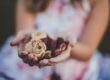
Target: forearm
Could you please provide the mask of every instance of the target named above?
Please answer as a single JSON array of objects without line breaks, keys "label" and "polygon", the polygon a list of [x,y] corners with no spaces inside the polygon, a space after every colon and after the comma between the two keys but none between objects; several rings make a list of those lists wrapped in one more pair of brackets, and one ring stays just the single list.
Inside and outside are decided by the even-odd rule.
[{"label": "forearm", "polygon": [[84,44],[85,43],[80,42],[79,41],[75,47],[71,49],[71,57],[76,59],[79,60],[84,61],[88,61],[91,57],[93,55],[90,55],[93,51],[92,52],[89,46]]},{"label": "forearm", "polygon": [[29,13],[26,9],[23,4],[24,3],[20,1],[22,0],[19,0],[17,5],[16,18],[16,33],[20,31],[21,30],[27,29],[34,28],[34,21],[35,15],[31,13]]},{"label": "forearm", "polygon": [[90,59],[93,54],[93,53],[97,48],[103,36],[105,31],[106,31],[108,20],[109,11],[108,4],[108,0],[98,0],[93,7],[91,13],[90,17],[87,23],[86,28],[83,34],[80,39],[80,40],[76,45],[74,48],[73,47],[71,53],[74,58],[81,60],[86,60],[86,61]]}]

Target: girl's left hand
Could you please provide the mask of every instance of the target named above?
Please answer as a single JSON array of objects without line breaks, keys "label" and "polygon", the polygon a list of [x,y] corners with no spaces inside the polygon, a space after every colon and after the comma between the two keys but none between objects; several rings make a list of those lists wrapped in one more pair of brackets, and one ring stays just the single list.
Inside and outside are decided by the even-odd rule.
[{"label": "girl's left hand", "polygon": [[39,64],[41,66],[39,67],[49,66],[62,62],[63,62],[68,59],[70,58],[71,52],[71,46],[68,46],[67,50],[61,53],[61,54],[56,57],[48,59],[41,60]]}]

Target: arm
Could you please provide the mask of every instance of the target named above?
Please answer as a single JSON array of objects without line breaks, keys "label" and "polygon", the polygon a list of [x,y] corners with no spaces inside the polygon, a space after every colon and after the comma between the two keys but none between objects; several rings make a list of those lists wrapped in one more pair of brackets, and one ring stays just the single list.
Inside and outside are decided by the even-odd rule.
[{"label": "arm", "polygon": [[58,56],[54,58],[52,58],[48,60],[42,60],[41,63],[42,64],[44,65],[49,64],[51,65],[54,64],[65,61],[66,60],[71,57],[76,59],[79,60],[84,61],[88,61],[92,56],[94,52],[97,48],[103,36],[105,31],[106,31],[107,26],[109,9],[108,4],[108,0],[90,0],[92,8],[92,10],[86,26],[85,29],[85,30],[80,39],[78,43],[73,47],[69,46],[67,50],[66,51],[62,53]]},{"label": "arm", "polygon": [[96,1],[91,0],[92,4],[91,3],[92,7],[92,10],[90,16],[90,17],[86,26],[86,28],[84,32],[84,33],[80,39],[80,40],[77,44],[72,50],[71,53],[72,57],[76,58],[77,59],[86,61],[90,59],[90,58],[93,54],[94,52],[97,48],[103,36],[105,31],[106,31],[108,19],[109,11],[108,0],[94,0]]},{"label": "arm", "polygon": [[86,26],[85,29],[85,30],[80,39],[78,43],[73,47],[69,46],[67,50],[63,52],[58,56],[54,58],[42,60],[40,63],[42,65],[47,65],[51,64],[50,65],[65,61],[66,60],[71,57],[76,59],[79,60],[84,61],[88,61],[92,56],[94,52],[97,48],[106,30],[107,26],[109,9],[108,4],[108,0],[90,0],[92,8],[92,10]]},{"label": "arm", "polygon": [[[34,56],[32,55],[28,52],[24,50],[24,46],[23,45],[27,43],[31,38],[31,32],[34,28],[34,22],[35,14],[31,13],[32,12],[27,11],[23,3],[23,0],[18,0],[17,6],[17,10],[16,14],[17,12],[16,17],[16,36],[15,37],[10,43],[11,46],[17,46],[18,48],[17,47],[18,51],[18,54],[21,59],[22,57],[22,60],[26,63],[30,65],[32,65],[32,62],[29,62],[33,60],[33,64],[34,62]],[[37,59],[35,57],[35,59],[37,63]],[[31,55],[31,59],[30,57]]]},{"label": "arm", "polygon": [[27,11],[23,3],[23,0],[18,0],[17,6],[16,17],[16,31],[17,33],[22,30],[27,29],[34,28],[34,22],[35,14],[33,14]]}]

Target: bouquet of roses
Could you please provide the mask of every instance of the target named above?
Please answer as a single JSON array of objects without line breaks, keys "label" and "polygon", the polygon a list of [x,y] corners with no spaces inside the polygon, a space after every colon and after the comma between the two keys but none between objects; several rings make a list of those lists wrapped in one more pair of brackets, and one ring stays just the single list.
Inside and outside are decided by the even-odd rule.
[{"label": "bouquet of roses", "polygon": [[69,43],[67,42],[69,41],[65,41],[61,38],[56,38],[58,39],[54,40],[48,36],[48,34],[43,32],[39,32],[35,31],[37,32],[33,32],[31,36],[32,37],[30,41],[26,44],[25,43],[25,47],[24,47],[26,51],[31,52],[29,53],[33,53],[34,56],[38,57],[39,60],[53,58],[51,57],[56,57],[57,56],[61,54],[59,53],[61,53],[67,49]]},{"label": "bouquet of roses", "polygon": [[18,55],[23,61],[25,63],[29,64],[31,66],[38,66],[38,67],[46,65],[50,65],[58,63],[63,61],[69,58],[70,56],[71,51],[71,47],[74,47],[71,44],[71,39],[73,42],[73,39],[69,38],[64,38],[63,36],[69,36],[66,34],[62,36],[61,38],[60,35],[55,34],[55,36],[51,36],[53,35],[49,33],[47,33],[44,31],[27,30],[22,30],[24,31],[20,31],[16,36],[11,42],[12,47],[13,46],[17,46],[18,51]]}]

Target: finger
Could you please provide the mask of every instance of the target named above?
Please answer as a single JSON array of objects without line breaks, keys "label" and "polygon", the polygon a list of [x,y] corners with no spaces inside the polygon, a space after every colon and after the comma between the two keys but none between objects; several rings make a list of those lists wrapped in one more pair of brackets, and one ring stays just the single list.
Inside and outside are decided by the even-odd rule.
[{"label": "finger", "polygon": [[27,57],[28,53],[27,51],[22,51],[18,53],[18,55],[20,58],[24,58]]},{"label": "finger", "polygon": [[38,65],[39,61],[39,60],[35,55],[34,58],[34,64],[37,65]]},{"label": "finger", "polygon": [[34,59],[34,57],[33,53],[30,53],[28,56],[29,59],[32,60]]},{"label": "finger", "polygon": [[28,56],[30,53],[28,52],[27,56],[24,58],[22,58],[24,63],[28,63],[29,65],[30,60]]},{"label": "finger", "polygon": [[27,34],[26,36],[25,34],[25,39],[22,40],[22,43],[26,43],[30,41],[32,37],[31,36]]},{"label": "finger", "polygon": [[54,58],[49,59],[49,63],[53,64],[65,61],[67,59],[70,57],[70,49],[72,48],[68,47],[68,49],[64,52],[63,52],[58,56]]},{"label": "finger", "polygon": [[30,53],[28,56],[29,60],[29,65],[32,66],[36,65],[40,62],[39,61],[37,57],[32,54],[34,53]]},{"label": "finger", "polygon": [[73,37],[69,37],[68,39],[71,46],[72,47],[74,47],[77,43],[77,39]]},{"label": "finger", "polygon": [[29,62],[28,57],[24,57],[26,58],[23,58],[23,62],[29,64]]},{"label": "finger", "polygon": [[48,60],[49,59],[43,59],[45,60],[41,60],[39,63],[39,67],[41,68],[46,66],[50,66],[51,65]]},{"label": "finger", "polygon": [[40,63],[41,65],[45,65],[49,63],[48,59],[43,59],[45,60],[41,60]]},{"label": "finger", "polygon": [[24,38],[25,40],[25,35],[23,34],[20,35],[19,33],[10,43],[11,46],[16,46],[17,45],[22,41],[23,41]]},{"label": "finger", "polygon": [[30,66],[34,66],[34,57],[33,53],[30,53],[28,56],[29,60],[29,64]]}]

